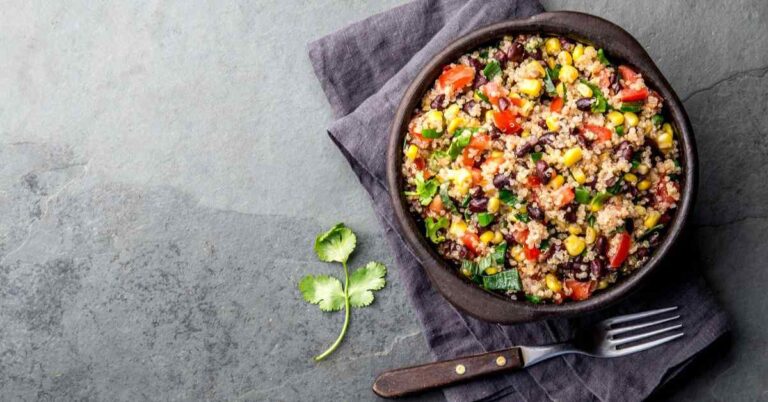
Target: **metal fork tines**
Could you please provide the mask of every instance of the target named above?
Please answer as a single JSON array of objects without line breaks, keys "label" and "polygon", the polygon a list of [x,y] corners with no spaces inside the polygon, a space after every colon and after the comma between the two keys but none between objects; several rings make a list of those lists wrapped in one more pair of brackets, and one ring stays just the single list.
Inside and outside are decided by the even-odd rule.
[{"label": "metal fork tines", "polygon": [[653,348],[672,341],[683,336],[685,332],[677,331],[683,327],[680,321],[681,315],[665,316],[679,308],[676,306],[672,307],[613,317],[599,322],[592,328],[581,333],[571,342],[538,347],[520,346],[521,352],[526,367],[555,356],[570,353],[584,354],[589,356],[606,358],[623,356]]}]

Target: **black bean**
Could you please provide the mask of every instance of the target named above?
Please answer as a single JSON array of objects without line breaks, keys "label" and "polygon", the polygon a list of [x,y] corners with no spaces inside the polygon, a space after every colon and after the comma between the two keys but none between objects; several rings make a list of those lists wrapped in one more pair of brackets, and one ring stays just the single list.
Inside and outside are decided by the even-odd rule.
[{"label": "black bean", "polygon": [[542,182],[547,183],[551,180],[554,175],[552,169],[550,169],[547,163],[542,160],[536,161],[536,171],[537,175]]},{"label": "black bean", "polygon": [[576,101],[576,105],[579,110],[584,111],[590,111],[594,100],[593,98],[581,98]]},{"label": "black bean", "polygon": [[613,187],[617,182],[618,184],[619,178],[618,176],[613,176],[615,177],[612,177],[606,181],[606,187],[611,188],[609,187]]},{"label": "black bean", "polygon": [[496,188],[501,189],[508,187],[510,183],[510,178],[508,175],[500,173],[493,177],[493,183]]},{"label": "black bean", "polygon": [[622,141],[617,148],[616,152],[619,158],[628,161],[632,159],[634,152],[631,145],[628,141]]},{"label": "black bean", "polygon": [[512,247],[513,245],[517,244],[517,242],[513,234],[511,232],[503,235],[503,236],[507,243],[508,247]]},{"label": "black bean", "polygon": [[520,43],[514,42],[507,52],[507,57],[509,61],[514,62],[519,62],[523,59],[525,51],[524,46]]},{"label": "black bean", "polygon": [[468,114],[470,114],[470,112],[474,107],[476,104],[477,103],[473,100],[470,100],[463,105],[462,109]]},{"label": "black bean", "polygon": [[617,72],[615,71],[614,71],[611,77],[611,83],[610,87],[611,89],[614,93],[618,93],[620,90],[619,76]]},{"label": "black bean", "polygon": [[541,49],[538,48],[531,52],[526,51],[526,56],[532,58],[536,60],[542,60],[543,58],[542,52]]},{"label": "black bean", "polygon": [[444,94],[440,94],[435,97],[435,98],[430,105],[432,109],[442,109],[445,96]]},{"label": "black bean", "polygon": [[489,134],[491,138],[491,139],[496,140],[500,138],[502,133],[501,132],[498,128],[494,127],[491,127],[490,131],[489,129]]},{"label": "black bean", "polygon": [[646,257],[650,254],[650,252],[649,248],[643,247],[644,248],[639,248],[635,253],[635,254],[638,259],[642,259]]},{"label": "black bean", "polygon": [[582,147],[589,148],[591,144],[591,141],[579,130],[574,129],[571,132],[572,135],[576,134],[577,140]]},{"label": "black bean", "polygon": [[509,100],[505,97],[500,97],[498,100],[498,104],[499,110],[503,111],[507,109],[509,106]]},{"label": "black bean", "polygon": [[629,218],[625,220],[624,226],[626,231],[631,234],[634,230],[634,220],[630,218]]},{"label": "black bean", "polygon": [[527,208],[528,216],[531,218],[535,220],[541,220],[545,217],[543,212],[538,205],[534,202],[527,204]]},{"label": "black bean", "polygon": [[590,269],[591,273],[594,278],[598,278],[600,277],[602,273],[604,268],[604,264],[602,260],[600,258],[596,258],[590,262]]},{"label": "black bean", "polygon": [[530,153],[534,146],[534,142],[526,142],[517,149],[515,153],[517,157],[521,158]]},{"label": "black bean", "polygon": [[547,129],[547,125],[545,120],[543,119],[542,119],[538,121],[537,125],[543,129]]},{"label": "black bean", "polygon": [[577,213],[578,207],[576,204],[572,203],[567,206],[566,207],[564,217],[565,220],[570,223],[576,222],[577,218]]},{"label": "black bean", "polygon": [[484,212],[487,210],[488,202],[488,198],[484,197],[474,198],[469,201],[468,207],[471,212]]},{"label": "black bean", "polygon": [[648,238],[649,243],[651,247],[656,247],[660,243],[661,235],[659,231],[654,231]]},{"label": "black bean", "polygon": [[485,64],[483,63],[479,60],[475,58],[469,58],[469,61],[472,66],[476,70],[476,74],[480,74],[483,70],[485,68]]},{"label": "black bean", "polygon": [[473,88],[477,89],[478,88],[484,85],[488,82],[487,78],[481,73],[477,73],[473,81]]},{"label": "black bean", "polygon": [[499,61],[502,65],[507,61],[507,55],[503,52],[500,50],[496,52],[494,58]]},{"label": "black bean", "polygon": [[538,143],[540,144],[551,145],[554,141],[556,137],[557,133],[550,131],[548,132],[547,132],[538,139]]},{"label": "black bean", "polygon": [[598,255],[605,256],[608,250],[608,242],[606,237],[604,236],[600,236],[597,240],[596,242],[595,249]]}]

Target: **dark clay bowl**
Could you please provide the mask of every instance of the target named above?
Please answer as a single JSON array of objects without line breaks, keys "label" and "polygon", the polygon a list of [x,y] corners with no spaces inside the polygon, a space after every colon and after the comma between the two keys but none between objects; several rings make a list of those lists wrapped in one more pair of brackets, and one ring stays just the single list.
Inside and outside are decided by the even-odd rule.
[{"label": "dark clay bowl", "polygon": [[[499,23],[478,30],[455,41],[429,61],[408,88],[396,112],[390,135],[387,166],[387,180],[400,233],[424,267],[432,283],[447,300],[458,308],[473,316],[486,321],[509,324],[556,317],[572,316],[601,309],[619,301],[644,282],[667,254],[679,236],[692,209],[697,185],[697,157],[691,125],[681,102],[667,81],[643,48],[630,34],[614,24],[598,17],[576,12],[547,12],[530,18]],[[680,160],[684,172],[681,185],[681,198],[676,212],[661,243],[646,264],[627,277],[585,301],[564,303],[560,305],[540,304],[512,300],[502,295],[487,291],[462,278],[436,251],[428,242],[421,227],[410,212],[403,194],[403,178],[401,173],[403,140],[412,111],[420,104],[420,100],[439,75],[444,65],[453,61],[461,55],[504,36],[521,33],[535,33],[565,36],[603,48],[614,63],[624,63],[632,66],[642,74],[647,84],[661,94],[665,102],[664,112],[668,121],[673,124],[680,147]]]}]

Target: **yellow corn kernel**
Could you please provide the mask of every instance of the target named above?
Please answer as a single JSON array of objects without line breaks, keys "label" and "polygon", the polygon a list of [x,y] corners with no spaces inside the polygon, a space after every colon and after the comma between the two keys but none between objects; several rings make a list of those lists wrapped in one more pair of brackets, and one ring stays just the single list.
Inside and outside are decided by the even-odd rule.
[{"label": "yellow corn kernel", "polygon": [[582,233],[582,231],[581,227],[575,224],[572,224],[568,226],[568,232],[572,235],[578,235]]},{"label": "yellow corn kernel", "polygon": [[640,205],[636,205],[635,208],[635,213],[639,216],[645,215],[646,213],[646,208]]},{"label": "yellow corn kernel", "polygon": [[586,98],[590,98],[593,96],[593,92],[591,88],[583,83],[579,83],[576,87],[577,91],[581,96]]},{"label": "yellow corn kernel", "polygon": [[498,268],[494,267],[489,267],[485,269],[484,273],[487,275],[494,275],[498,273]]},{"label": "yellow corn kernel", "polygon": [[534,60],[529,63],[526,67],[527,71],[529,72],[532,77],[543,77],[546,75],[546,71],[543,66],[539,62]]},{"label": "yellow corn kernel", "polygon": [[459,116],[458,115],[461,109],[459,105],[455,104],[451,104],[448,108],[445,109],[444,113],[444,117],[448,122],[454,119]]},{"label": "yellow corn kernel", "polygon": [[578,147],[573,147],[575,148],[568,149],[565,153],[563,157],[563,164],[568,167],[572,166],[578,162],[582,159],[582,150]]},{"label": "yellow corn kernel", "polygon": [[550,69],[554,69],[557,64],[556,59],[553,57],[548,57],[546,61],[548,66]]},{"label": "yellow corn kernel", "polygon": [[455,117],[457,118],[452,119],[449,124],[447,130],[449,134],[453,134],[457,128],[458,128],[466,124],[466,120],[460,117]]},{"label": "yellow corn kernel", "polygon": [[637,172],[642,175],[646,175],[649,171],[649,169],[648,165],[644,164],[639,164],[636,169]]},{"label": "yellow corn kernel", "polygon": [[521,137],[524,138],[528,138],[530,136],[530,132],[529,130],[525,130],[521,133]]},{"label": "yellow corn kernel", "polygon": [[418,149],[415,145],[411,145],[407,148],[406,153],[406,157],[410,160],[414,160],[418,155]]},{"label": "yellow corn kernel", "polygon": [[672,148],[673,142],[672,136],[665,132],[659,135],[656,140],[658,147],[663,150]]},{"label": "yellow corn kernel", "polygon": [[603,204],[601,203],[591,203],[590,202],[589,207],[592,212],[597,212],[601,210],[603,206]]},{"label": "yellow corn kernel", "polygon": [[520,91],[529,96],[534,98],[540,96],[542,89],[542,84],[541,80],[535,79],[523,79],[519,84]]},{"label": "yellow corn kernel", "polygon": [[664,123],[662,126],[662,130],[671,136],[675,135],[671,125],[668,123]]},{"label": "yellow corn kernel", "polygon": [[582,169],[578,168],[573,168],[575,169],[571,169],[571,174],[576,182],[580,184],[584,184],[586,181],[586,176]]},{"label": "yellow corn kernel", "polygon": [[494,234],[494,232],[492,231],[487,231],[483,233],[482,233],[479,238],[481,242],[485,243],[485,244],[489,243],[493,240]]},{"label": "yellow corn kernel", "polygon": [[592,244],[596,241],[597,233],[595,229],[591,227],[588,226],[586,230],[585,237],[585,242],[588,244]]},{"label": "yellow corn kernel", "polygon": [[494,158],[503,158],[504,156],[504,152],[502,151],[495,150],[491,152],[491,157]]},{"label": "yellow corn kernel", "polygon": [[648,229],[650,229],[654,227],[658,222],[661,216],[659,212],[655,211],[652,211],[648,212],[647,216],[644,221],[644,226]]},{"label": "yellow corn kernel", "polygon": [[503,242],[504,241],[504,237],[502,233],[500,231],[497,231],[494,233],[494,237],[492,241],[495,244],[499,244]]},{"label": "yellow corn kernel", "polygon": [[456,220],[454,221],[453,221],[449,229],[449,233],[453,235],[455,237],[459,237],[463,236],[467,229],[467,224],[462,220]]},{"label": "yellow corn kernel", "polygon": [[550,273],[545,276],[545,281],[547,288],[554,292],[559,292],[562,288],[562,286],[560,282],[557,277],[553,274]]},{"label": "yellow corn kernel", "polygon": [[489,213],[495,213],[499,211],[500,203],[500,201],[498,197],[491,197],[490,199],[489,197],[487,209]]},{"label": "yellow corn kernel", "polygon": [[561,51],[561,47],[560,40],[556,38],[548,38],[545,42],[544,46],[547,53],[551,55],[556,55]]},{"label": "yellow corn kernel", "polygon": [[651,182],[648,180],[641,180],[637,185],[637,189],[643,191],[648,190],[651,186]]},{"label": "yellow corn kernel", "polygon": [[597,51],[596,50],[593,46],[588,46],[584,48],[584,53],[587,54],[596,55]]},{"label": "yellow corn kernel", "polygon": [[586,246],[584,238],[574,235],[569,235],[564,241],[566,249],[571,256],[576,256],[582,253]]},{"label": "yellow corn kernel", "polygon": [[551,179],[549,183],[549,185],[552,189],[556,189],[561,188],[565,181],[565,178],[561,175],[557,175]]},{"label": "yellow corn kernel", "polygon": [[584,52],[584,46],[581,44],[577,44],[574,48],[572,53],[572,57],[574,61],[577,61],[583,56]]},{"label": "yellow corn kernel", "polygon": [[516,245],[511,249],[511,253],[513,257],[516,261],[521,262],[526,258],[522,247],[518,245]]},{"label": "yellow corn kernel", "polygon": [[426,114],[426,121],[429,127],[436,129],[441,130],[443,126],[443,113],[438,110],[432,110]]},{"label": "yellow corn kernel", "polygon": [[609,285],[609,283],[607,279],[603,279],[598,282],[598,284],[597,288],[601,290],[607,288]]},{"label": "yellow corn kernel", "polygon": [[545,119],[546,123],[547,126],[550,131],[558,131],[560,127],[559,121],[558,117],[554,115],[550,115]]},{"label": "yellow corn kernel", "polygon": [[623,116],[627,126],[631,127],[635,127],[637,126],[639,122],[639,118],[638,117],[635,113],[631,112],[625,112]]},{"label": "yellow corn kernel", "polygon": [[576,68],[570,65],[566,65],[561,67],[558,77],[561,81],[570,84],[575,82],[578,77],[578,72]]},{"label": "yellow corn kernel", "polygon": [[562,65],[572,65],[573,61],[572,57],[570,53],[566,51],[562,51],[558,54],[557,59],[558,63]]},{"label": "yellow corn kernel", "polygon": [[639,178],[635,175],[631,173],[626,173],[624,176],[624,180],[628,182],[633,184],[637,183],[638,179]]},{"label": "yellow corn kernel", "polygon": [[477,128],[481,126],[482,124],[478,119],[474,118],[473,118],[469,121],[468,126],[471,128]]},{"label": "yellow corn kernel", "polygon": [[618,126],[623,124],[625,120],[625,118],[623,114],[619,112],[614,110],[607,114],[607,117],[610,122],[614,124],[614,126]]},{"label": "yellow corn kernel", "polygon": [[520,114],[526,117],[530,115],[533,110],[535,106],[534,103],[528,100],[524,100],[522,105],[520,108]]},{"label": "yellow corn kernel", "polygon": [[485,117],[486,122],[492,122],[494,117],[494,111],[492,110],[490,110],[486,112]]},{"label": "yellow corn kernel", "polygon": [[562,82],[560,82],[556,87],[555,89],[558,96],[562,98],[564,98],[566,93],[566,88],[564,83]]}]

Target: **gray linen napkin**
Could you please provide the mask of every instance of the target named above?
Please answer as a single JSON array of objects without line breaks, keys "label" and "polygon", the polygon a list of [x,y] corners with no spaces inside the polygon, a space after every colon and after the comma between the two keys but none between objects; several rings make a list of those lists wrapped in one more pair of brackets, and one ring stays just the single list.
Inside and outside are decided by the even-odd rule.
[{"label": "gray linen napkin", "polygon": [[540,345],[569,339],[575,330],[607,316],[675,305],[681,306],[686,335],[682,340],[651,351],[617,359],[600,360],[573,355],[556,358],[521,371],[447,388],[443,392],[449,401],[489,400],[545,400],[582,401],[641,400],[679,371],[690,359],[727,330],[726,317],[706,288],[690,257],[693,253],[684,245],[666,263],[650,284],[618,306],[578,319],[565,319],[510,326],[487,323],[462,314],[435,292],[419,264],[394,228],[393,213],[385,182],[385,163],[388,132],[395,110],[407,86],[429,58],[455,39],[479,27],[511,18],[523,18],[544,11],[540,4],[533,0],[419,0],[366,19],[309,44],[309,56],[336,119],[328,131],[371,197],[397,261],[401,278],[434,357],[442,359],[500,349],[518,344]]}]

